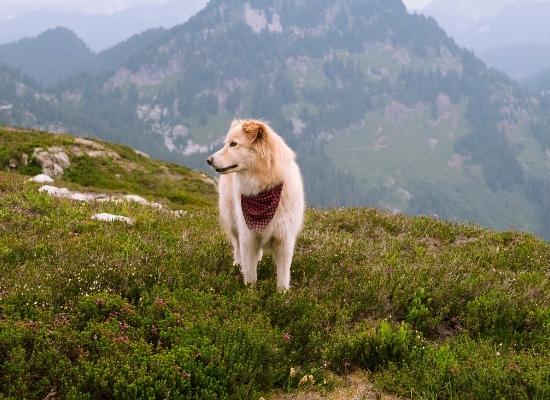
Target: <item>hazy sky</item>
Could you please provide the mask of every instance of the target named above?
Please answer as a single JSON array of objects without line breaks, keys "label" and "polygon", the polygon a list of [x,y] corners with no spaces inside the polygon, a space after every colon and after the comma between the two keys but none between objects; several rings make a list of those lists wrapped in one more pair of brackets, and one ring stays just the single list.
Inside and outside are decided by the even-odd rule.
[{"label": "hazy sky", "polygon": [[[90,13],[111,13],[138,4],[160,4],[169,2],[171,0],[0,0],[0,19],[4,19],[30,11],[42,8],[69,11],[82,11]],[[409,9],[421,9],[434,0],[402,0]]]},{"label": "hazy sky", "polygon": [[169,0],[0,0],[0,19],[8,18],[38,9],[47,9],[65,11],[75,11],[93,13],[110,13],[121,10],[128,7],[139,4],[161,4],[169,2]]},{"label": "hazy sky", "polygon": [[403,1],[408,8],[411,9],[421,9],[423,8],[433,0],[403,0]]},{"label": "hazy sky", "polygon": [[[48,9],[68,11],[82,11],[90,13],[111,13],[138,4],[160,4],[169,2],[171,0],[0,0],[0,19],[9,18],[30,11],[43,8]],[[432,0],[404,0],[405,4],[412,9],[421,9]]]}]

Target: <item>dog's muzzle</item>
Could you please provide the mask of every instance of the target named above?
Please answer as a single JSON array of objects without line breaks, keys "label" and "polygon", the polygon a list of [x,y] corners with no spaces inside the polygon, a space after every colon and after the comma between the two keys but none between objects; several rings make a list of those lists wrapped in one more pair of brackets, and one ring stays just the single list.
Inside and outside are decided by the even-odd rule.
[{"label": "dog's muzzle", "polygon": [[215,157],[211,156],[207,159],[207,163],[211,166],[219,173],[224,173],[229,171],[238,167],[238,165],[234,165],[224,168],[218,168],[214,163],[214,158]]}]

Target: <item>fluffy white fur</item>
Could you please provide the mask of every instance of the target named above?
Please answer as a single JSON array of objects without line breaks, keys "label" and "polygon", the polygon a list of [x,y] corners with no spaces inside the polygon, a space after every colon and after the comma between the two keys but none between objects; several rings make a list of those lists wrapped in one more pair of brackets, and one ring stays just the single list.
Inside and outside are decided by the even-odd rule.
[{"label": "fluffy white fur", "polygon": [[[234,262],[240,266],[246,284],[254,284],[257,280],[257,264],[261,260],[264,250],[271,250],[277,270],[277,285],[279,290],[287,290],[290,286],[291,265],[297,236],[302,228],[304,212],[304,194],[301,174],[295,159],[295,154],[287,145],[281,137],[264,122],[252,120],[234,120],[226,137],[224,147],[208,159],[209,164],[221,174],[219,181],[219,206],[221,222],[233,248]],[[261,234],[248,229],[241,208],[241,195],[249,196],[258,194],[272,188],[283,181],[283,186],[280,203],[272,220]]]}]

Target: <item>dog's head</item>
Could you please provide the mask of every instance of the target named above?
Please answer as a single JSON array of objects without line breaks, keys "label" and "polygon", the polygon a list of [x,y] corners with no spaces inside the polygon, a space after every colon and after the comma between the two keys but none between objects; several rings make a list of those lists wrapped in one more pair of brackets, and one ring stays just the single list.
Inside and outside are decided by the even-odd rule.
[{"label": "dog's head", "polygon": [[272,151],[270,147],[271,136],[271,130],[265,123],[255,120],[234,120],[224,142],[224,147],[220,150],[208,158],[207,162],[220,174],[225,174],[252,170],[261,168],[264,169],[270,167],[272,156]]}]

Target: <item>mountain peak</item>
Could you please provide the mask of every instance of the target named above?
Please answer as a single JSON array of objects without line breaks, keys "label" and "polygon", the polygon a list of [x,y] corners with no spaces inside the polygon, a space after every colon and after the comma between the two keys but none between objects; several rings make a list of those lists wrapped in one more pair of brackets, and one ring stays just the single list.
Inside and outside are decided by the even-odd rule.
[{"label": "mountain peak", "polygon": [[79,51],[91,53],[91,51],[85,42],[79,38],[75,32],[63,26],[58,26],[53,28],[49,29],[34,37],[21,39],[18,41],[0,46],[0,48],[13,48],[19,45],[28,45],[34,47],[41,47],[45,45],[57,46],[61,46],[69,44]]},{"label": "mountain peak", "polygon": [[29,77],[44,85],[51,85],[57,83],[78,70],[78,66],[87,61],[93,54],[87,45],[72,31],[63,27],[58,27],[46,31],[36,37],[22,39],[16,42],[0,46],[0,62],[17,69]]},{"label": "mountain peak", "polygon": [[390,12],[406,12],[406,8],[400,0],[338,0],[334,1],[322,0],[278,0],[274,1],[258,0],[243,0],[230,2],[223,0],[213,0],[207,7],[211,10],[217,10],[219,16],[223,18],[231,15],[245,22],[254,32],[259,33],[265,31],[273,33],[280,33],[288,30],[293,31],[297,28],[316,29],[333,24],[340,17],[372,17],[378,14]]}]

